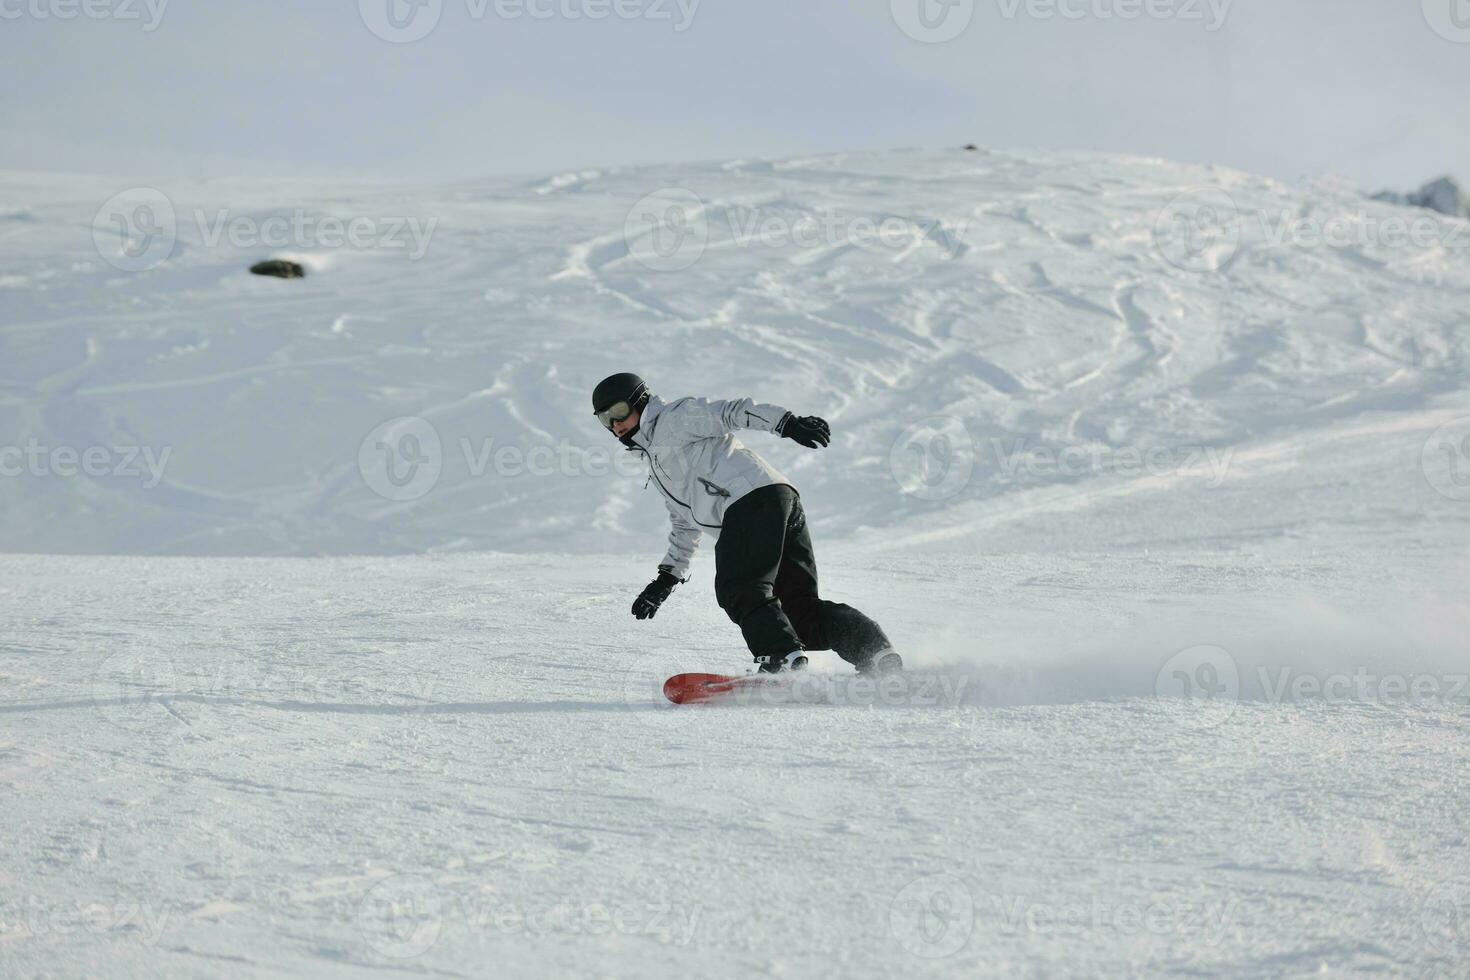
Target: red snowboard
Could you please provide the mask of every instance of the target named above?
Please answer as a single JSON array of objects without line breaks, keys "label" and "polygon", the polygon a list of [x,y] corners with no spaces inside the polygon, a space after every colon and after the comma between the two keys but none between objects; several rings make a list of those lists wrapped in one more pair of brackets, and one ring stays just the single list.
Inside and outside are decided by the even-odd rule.
[{"label": "red snowboard", "polygon": [[787,675],[753,674],[735,676],[704,673],[683,673],[668,678],[663,685],[663,692],[666,698],[675,704],[688,704],[730,699],[743,693],[748,694],[759,688],[782,684]]}]

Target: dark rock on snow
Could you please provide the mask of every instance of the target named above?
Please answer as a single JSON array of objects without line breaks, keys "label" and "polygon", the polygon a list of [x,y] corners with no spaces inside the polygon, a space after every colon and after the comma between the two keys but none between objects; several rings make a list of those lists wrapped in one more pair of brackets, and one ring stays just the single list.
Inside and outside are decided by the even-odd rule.
[{"label": "dark rock on snow", "polygon": [[280,259],[271,259],[259,262],[250,267],[250,272],[257,275],[270,276],[287,279],[303,278],[306,273],[304,267],[298,262]]}]

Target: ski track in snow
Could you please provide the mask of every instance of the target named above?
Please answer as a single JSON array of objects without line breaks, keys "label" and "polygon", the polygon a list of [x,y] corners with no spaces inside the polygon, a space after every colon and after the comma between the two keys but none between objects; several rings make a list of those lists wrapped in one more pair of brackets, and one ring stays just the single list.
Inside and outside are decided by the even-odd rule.
[{"label": "ski track in snow", "polygon": [[[140,446],[170,454],[156,488],[135,477],[0,476],[0,974],[137,976],[864,976],[1461,976],[1470,957],[1470,692],[1456,685],[1470,669],[1470,503],[1452,436],[1470,431],[1464,316],[1470,257],[1457,248],[1279,245],[1247,221],[1237,244],[1213,242],[1177,266],[1156,231],[1170,201],[1230,197],[1241,214],[1392,217],[1402,212],[1330,187],[1107,154],[891,152],[604,171],[427,186],[215,180],[165,186],[181,220],[174,258],[139,274],[111,269],[92,246],[93,214],[127,182],[0,173],[0,447]],[[633,368],[664,394],[750,395],[830,418],[835,442],[821,454],[755,434],[749,441],[802,487],[827,595],[875,614],[911,663],[907,687],[884,700],[850,682],[834,655],[817,653],[807,701],[674,709],[658,693],[670,672],[744,669],[740,638],[712,598],[712,541],[657,619],[639,624],[626,611],[665,546],[664,508],[589,415],[586,393],[607,372]],[[225,207],[240,215],[410,216],[438,222],[427,251],[292,248],[313,274],[285,283],[244,273],[269,251],[206,245],[191,215]],[[358,457],[377,425],[408,416],[434,427],[443,472],[421,497],[385,499]],[[697,196],[705,250],[681,270],[647,268],[648,238],[624,235],[635,201],[672,188]],[[893,243],[761,240],[761,219],[816,228],[903,219]],[[1170,684],[1219,684],[1221,666],[1238,684],[1226,697],[1187,698]],[[1431,682],[1433,693],[1400,694],[1361,677]]]}]

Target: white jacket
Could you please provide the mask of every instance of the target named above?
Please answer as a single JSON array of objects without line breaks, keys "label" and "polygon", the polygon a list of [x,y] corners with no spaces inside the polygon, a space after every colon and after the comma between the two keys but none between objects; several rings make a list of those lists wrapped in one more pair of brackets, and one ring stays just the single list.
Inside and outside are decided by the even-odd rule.
[{"label": "white jacket", "polygon": [[643,409],[637,431],[625,441],[644,453],[650,465],[650,478],[662,494],[672,522],[668,552],[660,565],[684,581],[704,530],[720,530],[726,507],[756,488],[776,484],[792,485],[786,478],[738,440],[733,430],[750,429],[773,432],[788,410],[772,404],[755,403],[749,398],[711,401],[687,396],[669,403],[653,395]]}]

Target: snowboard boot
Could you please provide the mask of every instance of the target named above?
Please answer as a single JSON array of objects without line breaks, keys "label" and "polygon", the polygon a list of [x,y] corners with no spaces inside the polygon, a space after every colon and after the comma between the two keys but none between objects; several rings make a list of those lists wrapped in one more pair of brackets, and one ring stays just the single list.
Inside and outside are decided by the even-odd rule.
[{"label": "snowboard boot", "polygon": [[901,672],[903,668],[903,663],[899,654],[890,648],[879,652],[871,659],[864,664],[857,666],[857,673],[864,675],[881,675]]},{"label": "snowboard boot", "polygon": [[796,650],[784,655],[777,655],[765,657],[755,657],[760,673],[776,673],[788,670],[805,670],[809,660],[801,650]]}]

